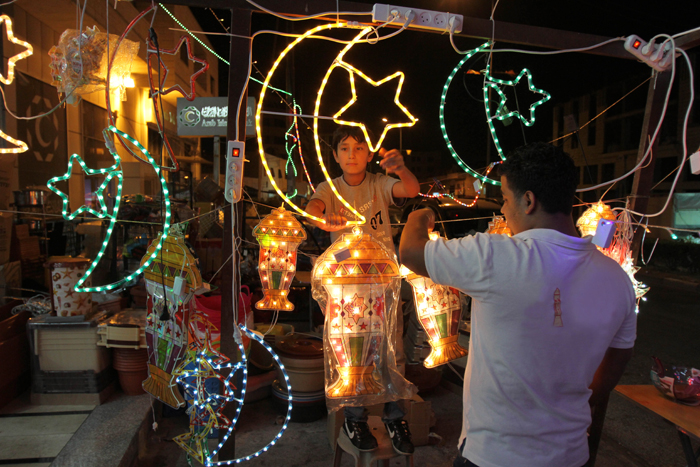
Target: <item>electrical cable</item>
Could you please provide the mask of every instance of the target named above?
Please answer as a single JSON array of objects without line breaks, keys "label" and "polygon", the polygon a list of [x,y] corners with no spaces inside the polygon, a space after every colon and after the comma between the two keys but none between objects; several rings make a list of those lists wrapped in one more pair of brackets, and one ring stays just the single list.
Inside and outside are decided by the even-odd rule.
[{"label": "electrical cable", "polygon": [[[337,17],[341,14],[346,15],[372,15],[372,11],[364,12],[349,12],[331,11],[305,16],[295,17],[282,15],[277,13],[262,6],[252,0],[245,0],[250,4],[263,11],[273,16],[290,21],[301,21],[310,19],[319,18],[330,15],[336,15]],[[335,4],[338,6],[338,3]]]}]

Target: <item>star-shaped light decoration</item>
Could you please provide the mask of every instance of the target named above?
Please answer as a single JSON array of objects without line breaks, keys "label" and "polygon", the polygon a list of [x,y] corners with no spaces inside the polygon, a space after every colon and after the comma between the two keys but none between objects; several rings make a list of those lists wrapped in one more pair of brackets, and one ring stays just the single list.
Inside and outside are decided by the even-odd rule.
[{"label": "star-shaped light decoration", "polygon": [[[334,121],[339,124],[360,127],[364,134],[369,147],[370,151],[375,152],[379,149],[388,131],[394,128],[411,127],[418,121],[399,100],[400,95],[405,76],[403,72],[398,71],[393,74],[386,77],[379,81],[375,81],[355,67],[341,60],[335,62],[332,67],[341,67],[348,71],[352,96],[349,102],[333,116]],[[408,118],[410,121],[399,123],[387,123],[384,128],[376,144],[372,144],[366,127],[364,123],[360,122],[341,120],[341,115],[357,101],[357,94],[355,84],[355,75],[358,75],[373,86],[378,87],[393,80],[398,79],[394,99],[395,103]]]},{"label": "star-shaped light decoration", "polygon": [[357,292],[352,299],[344,307],[344,309],[357,324],[360,319],[364,317],[364,313],[368,308],[364,303],[364,297],[359,297]]},{"label": "star-shaped light decoration", "polygon": [[7,39],[11,42],[25,47],[25,50],[16,55],[13,56],[8,59],[7,68],[7,77],[5,77],[0,74],[0,82],[9,85],[14,81],[14,70],[16,62],[32,55],[33,53],[33,49],[32,45],[15,37],[12,28],[12,21],[8,15],[0,15],[0,23],[4,22],[6,27]]},{"label": "star-shaped light decoration", "polygon": [[[194,56],[191,43],[189,37],[181,36],[180,40],[174,48],[166,50],[157,48],[150,39],[148,43],[147,53],[150,94],[154,108],[154,114],[160,129],[164,127],[164,119],[160,112],[161,106],[159,100],[161,97],[175,91],[179,92],[186,100],[193,101],[196,95],[195,91],[197,78],[208,70],[209,66],[207,61]],[[189,60],[200,64],[202,67],[190,76],[190,88],[189,93],[185,91],[180,84],[175,84],[165,89],[164,88],[166,82],[170,71],[162,60],[161,55],[176,55],[184,43],[186,46]],[[179,170],[179,164],[166,136],[165,132],[161,132],[163,139],[165,148],[172,162],[172,166],[168,167],[161,167],[162,169],[175,172]],[[152,57],[156,59],[159,72],[155,77],[152,69],[151,62]],[[136,157],[140,157],[132,152]],[[154,77],[157,82],[154,82]]]},{"label": "star-shaped light decoration", "polygon": [[[120,186],[123,180],[123,174],[118,170],[119,166],[119,161],[109,168],[101,169],[90,169],[78,154],[73,154],[69,159],[67,172],[64,175],[50,179],[47,184],[48,188],[61,197],[63,202],[62,213],[65,220],[72,220],[83,213],[87,212],[101,219],[108,217],[113,217],[109,213],[104,198],[104,191],[115,176],[118,177]],[[97,211],[87,206],[83,205],[75,211],[69,214],[69,199],[68,195],[59,190],[56,186],[57,183],[71,178],[73,165],[76,160],[86,175],[107,174],[105,179],[95,193],[99,206],[99,210]]]},{"label": "star-shaped light decoration", "polygon": [[[532,81],[532,74],[527,68],[523,68],[514,80],[502,80],[492,77],[490,73],[490,66],[487,65],[485,76],[485,83],[483,88],[485,108],[487,118],[487,122],[495,145],[502,160],[506,160],[504,154],[499,142],[493,122],[494,119],[501,121],[513,117],[519,118],[524,125],[529,127],[534,125],[535,121],[535,109],[546,102],[551,99],[551,95],[546,91],[535,87]],[[500,86],[515,86],[527,74],[528,89],[532,92],[544,96],[539,100],[530,105],[530,119],[526,118],[517,111],[507,111],[505,104],[507,98]],[[498,95],[500,99],[497,107],[495,113],[491,113],[489,94],[489,89],[493,89]]]}]

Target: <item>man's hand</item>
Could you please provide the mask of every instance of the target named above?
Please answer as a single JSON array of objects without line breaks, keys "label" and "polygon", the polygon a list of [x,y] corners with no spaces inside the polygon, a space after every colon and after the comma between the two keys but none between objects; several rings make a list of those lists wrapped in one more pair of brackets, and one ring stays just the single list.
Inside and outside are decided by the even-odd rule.
[{"label": "man's hand", "polygon": [[385,170],[389,173],[398,173],[402,171],[405,167],[404,159],[400,151],[393,149],[388,151],[384,148],[380,148],[378,152],[379,155],[382,159],[379,165]]},{"label": "man's hand", "polygon": [[320,227],[324,230],[331,232],[341,230],[347,227],[348,219],[341,215],[333,213],[323,215],[324,225]]}]

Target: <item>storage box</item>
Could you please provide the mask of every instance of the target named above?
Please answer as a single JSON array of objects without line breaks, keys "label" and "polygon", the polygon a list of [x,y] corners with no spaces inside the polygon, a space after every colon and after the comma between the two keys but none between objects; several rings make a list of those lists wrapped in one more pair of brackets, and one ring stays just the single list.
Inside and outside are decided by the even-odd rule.
[{"label": "storage box", "polygon": [[[406,412],[404,418],[408,423],[411,433],[414,446],[422,446],[428,444],[428,436],[430,432],[430,427],[434,426],[436,422],[435,416],[432,410],[432,406],[430,401],[426,401],[416,394],[412,399],[405,402],[404,408]],[[327,425],[328,431],[328,438],[332,449],[335,449],[336,441],[344,420],[344,410],[342,409],[335,411],[329,413]],[[369,415],[382,417],[384,403],[368,406]]]},{"label": "storage box", "polygon": [[108,348],[130,348],[132,349],[147,348],[145,332],[147,310],[143,309],[127,309],[114,314],[111,318],[99,324],[97,329],[98,339],[97,345]]},{"label": "storage box", "polygon": [[41,316],[30,319],[28,323],[33,354],[32,359],[33,363],[32,370],[35,375],[39,371],[83,371],[90,370],[97,374],[111,365],[111,354],[109,350],[97,345],[98,340],[97,325],[108,317],[106,313],[99,313],[87,321],[83,315],[71,317],[61,317]]}]

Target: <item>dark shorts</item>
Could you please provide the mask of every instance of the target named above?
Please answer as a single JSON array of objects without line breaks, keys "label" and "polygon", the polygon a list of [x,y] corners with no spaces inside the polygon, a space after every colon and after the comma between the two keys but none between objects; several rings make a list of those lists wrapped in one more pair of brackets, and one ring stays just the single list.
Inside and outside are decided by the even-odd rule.
[{"label": "dark shorts", "polygon": [[[454,460],[453,465],[453,467],[478,467],[478,466],[460,455]],[[581,467],[586,467],[588,466],[588,462],[587,462]]]}]

